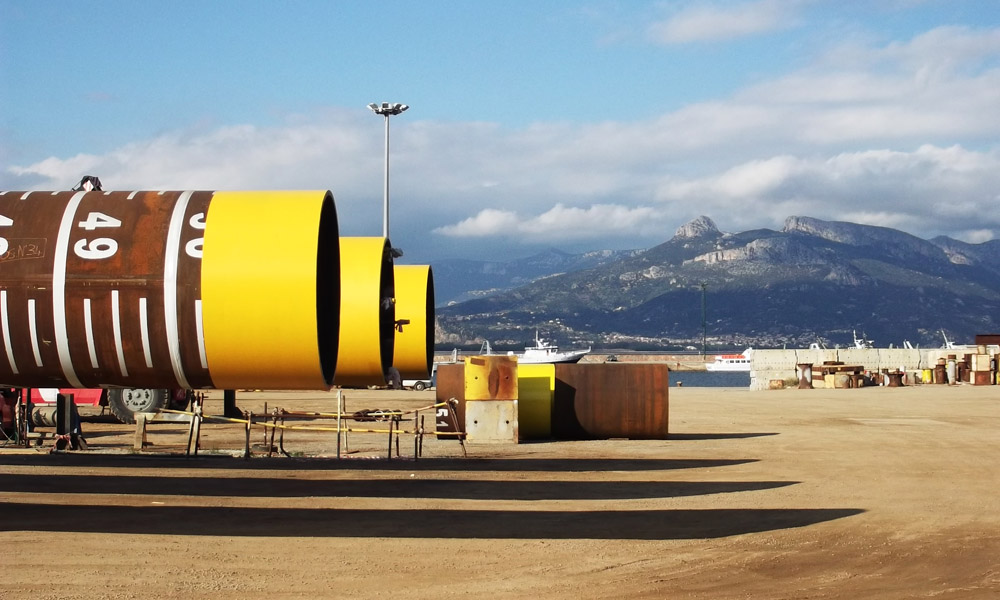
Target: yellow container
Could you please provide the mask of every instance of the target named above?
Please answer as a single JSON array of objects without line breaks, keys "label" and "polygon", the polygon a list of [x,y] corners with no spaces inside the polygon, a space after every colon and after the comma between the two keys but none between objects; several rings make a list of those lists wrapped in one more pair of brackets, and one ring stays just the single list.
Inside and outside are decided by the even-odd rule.
[{"label": "yellow container", "polygon": [[933,374],[932,369],[922,369],[921,374],[921,382],[924,383],[928,383],[928,384],[933,382]]},{"label": "yellow container", "polygon": [[546,439],[551,437],[551,421],[554,398],[555,364],[519,364],[517,373],[518,391],[518,422],[520,439]]}]

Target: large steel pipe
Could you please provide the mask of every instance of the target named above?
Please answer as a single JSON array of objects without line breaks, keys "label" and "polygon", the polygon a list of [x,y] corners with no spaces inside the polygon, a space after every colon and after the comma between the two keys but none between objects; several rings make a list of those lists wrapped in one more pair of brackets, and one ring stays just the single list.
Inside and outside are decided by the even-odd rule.
[{"label": "large steel pipe", "polygon": [[360,387],[385,384],[385,375],[392,362],[394,345],[395,307],[394,272],[389,239],[380,237],[341,237],[341,280],[340,335],[339,352],[334,383],[339,386]]},{"label": "large steel pipe", "polygon": [[339,303],[339,252],[337,216],[332,195],[325,191],[303,192],[0,192],[0,382],[15,387],[98,387],[102,386],[200,388],[270,387],[320,389],[330,386],[337,358]]},{"label": "large steel pipe", "polygon": [[396,330],[393,364],[400,372],[402,379],[425,379],[430,377],[433,360],[435,317],[433,275],[431,267],[426,265],[396,265],[394,269],[395,277],[396,318],[400,325]]}]

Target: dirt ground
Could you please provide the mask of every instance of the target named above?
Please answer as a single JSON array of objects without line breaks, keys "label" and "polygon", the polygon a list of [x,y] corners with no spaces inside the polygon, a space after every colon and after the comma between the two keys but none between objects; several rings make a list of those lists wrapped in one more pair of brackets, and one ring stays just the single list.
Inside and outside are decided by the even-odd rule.
[{"label": "dirt ground", "polygon": [[[1000,387],[926,386],[893,389],[748,391],[740,389],[671,388],[671,436],[666,442],[617,440],[469,446],[467,459],[456,441],[425,439],[422,458],[413,461],[413,436],[401,437],[402,458],[386,461],[386,434],[350,434],[347,458],[336,460],[336,434],[289,431],[283,443],[292,456],[267,458],[263,432],[253,431],[256,457],[243,459],[244,429],[236,424],[206,424],[198,458],[183,458],[186,428],[174,424],[150,426],[148,451],[132,453],[134,428],[91,417],[83,425],[92,451],[55,455],[41,449],[0,448],[0,530],[3,536],[0,598],[518,598],[1000,598]],[[242,409],[335,410],[334,394],[240,393]],[[433,403],[433,392],[375,392],[347,390],[347,408],[412,408]],[[221,414],[221,398],[207,401],[207,413]]]}]

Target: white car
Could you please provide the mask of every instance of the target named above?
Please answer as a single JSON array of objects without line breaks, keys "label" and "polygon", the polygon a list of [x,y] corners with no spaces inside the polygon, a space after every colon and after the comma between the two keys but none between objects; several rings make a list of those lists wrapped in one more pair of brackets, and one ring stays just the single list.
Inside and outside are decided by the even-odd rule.
[{"label": "white car", "polygon": [[436,386],[436,379],[437,363],[433,363],[431,370],[431,374],[429,379],[414,379],[402,380],[402,385],[404,389],[412,389],[417,391],[421,391],[432,388]]},{"label": "white car", "polygon": [[425,380],[403,380],[402,384],[404,388],[412,389],[418,391],[422,391],[431,387],[432,387],[431,381]]}]

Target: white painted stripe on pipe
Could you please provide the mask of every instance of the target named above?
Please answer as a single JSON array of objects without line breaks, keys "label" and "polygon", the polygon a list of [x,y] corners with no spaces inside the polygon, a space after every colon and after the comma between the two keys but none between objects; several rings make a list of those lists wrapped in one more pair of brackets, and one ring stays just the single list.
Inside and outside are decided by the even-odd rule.
[{"label": "white painted stripe on pipe", "polygon": [[179,318],[177,302],[177,276],[181,234],[184,223],[184,217],[188,203],[193,192],[188,190],[180,195],[174,207],[168,229],[165,256],[164,279],[164,310],[168,348],[172,368],[179,387],[186,389],[192,388],[186,378],[181,360],[179,335]]},{"label": "white painted stripe on pipe", "polygon": [[197,335],[200,363],[203,369],[208,369],[205,345],[202,312],[202,303],[201,298],[195,301]]},{"label": "white painted stripe on pipe", "polygon": [[0,290],[0,325],[2,325],[2,332],[5,351],[13,374],[15,375],[19,374],[13,353],[9,327],[7,292],[6,290]]},{"label": "white painted stripe on pipe", "polygon": [[65,295],[66,275],[69,238],[76,219],[76,212],[86,192],[81,191],[74,194],[69,201],[63,214],[58,233],[54,250],[53,279],[52,295],[53,299],[53,315],[55,340],[60,364],[67,381],[71,387],[84,387],[76,375],[70,353],[66,318]]},{"label": "white painted stripe on pipe", "polygon": [[139,300],[140,322],[140,332],[145,362],[147,368],[152,368],[152,362],[148,326],[147,298],[141,297]]},{"label": "white painted stripe on pipe", "polygon": [[98,362],[93,334],[92,316],[91,309],[91,299],[85,297],[83,303],[85,331],[87,339],[88,351],[92,369],[98,369]]},{"label": "white painted stripe on pipe", "polygon": [[120,371],[123,377],[128,377],[128,372],[125,361],[122,341],[121,328],[120,301],[118,290],[113,290],[111,295],[112,309],[112,322],[115,347]]},{"label": "white painted stripe on pipe", "polygon": [[36,310],[35,299],[29,299],[27,307],[28,311],[28,315],[29,335],[32,346],[34,360],[37,367],[42,367],[43,365],[38,342]]}]

